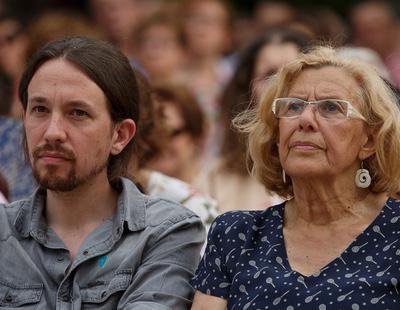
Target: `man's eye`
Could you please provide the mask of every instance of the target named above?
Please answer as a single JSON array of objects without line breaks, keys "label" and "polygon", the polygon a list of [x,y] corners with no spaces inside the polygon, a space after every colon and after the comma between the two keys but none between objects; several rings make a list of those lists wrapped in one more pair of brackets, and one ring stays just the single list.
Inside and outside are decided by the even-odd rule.
[{"label": "man's eye", "polygon": [[86,111],[78,109],[76,109],[71,112],[72,116],[80,118],[85,117],[89,115]]},{"label": "man's eye", "polygon": [[31,111],[35,113],[43,113],[47,112],[47,108],[43,106],[34,106]]}]

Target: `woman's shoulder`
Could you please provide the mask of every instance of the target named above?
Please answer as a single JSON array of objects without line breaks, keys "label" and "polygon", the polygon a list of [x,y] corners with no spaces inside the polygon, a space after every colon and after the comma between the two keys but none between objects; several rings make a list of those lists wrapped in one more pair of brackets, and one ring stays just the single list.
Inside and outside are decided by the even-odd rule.
[{"label": "woman's shoulder", "polygon": [[150,196],[158,197],[175,201],[181,204],[194,212],[201,217],[202,221],[207,225],[218,215],[217,208],[218,206],[216,200],[194,188],[192,185],[175,178],[167,176],[161,173],[152,170],[150,173],[148,185],[148,192]]},{"label": "woman's shoulder", "polygon": [[255,227],[265,226],[269,222],[281,222],[283,217],[283,213],[285,202],[281,203],[262,210],[247,211],[229,211],[222,214],[217,217],[211,225],[210,234],[215,233],[219,233],[222,229],[226,236],[231,231],[237,231],[244,232]]}]

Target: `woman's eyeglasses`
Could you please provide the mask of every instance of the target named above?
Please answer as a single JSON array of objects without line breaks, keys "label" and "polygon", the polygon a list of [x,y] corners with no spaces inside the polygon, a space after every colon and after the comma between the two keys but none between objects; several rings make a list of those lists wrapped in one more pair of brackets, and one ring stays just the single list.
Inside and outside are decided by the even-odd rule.
[{"label": "woman's eyeglasses", "polygon": [[361,119],[365,121],[365,118],[352,106],[350,102],[346,100],[336,99],[326,99],[314,101],[307,101],[297,98],[277,98],[273,101],[272,110],[277,118],[298,118],[306,108],[308,105],[312,105],[313,108],[318,112],[320,116],[326,119],[334,119],[357,118]]}]

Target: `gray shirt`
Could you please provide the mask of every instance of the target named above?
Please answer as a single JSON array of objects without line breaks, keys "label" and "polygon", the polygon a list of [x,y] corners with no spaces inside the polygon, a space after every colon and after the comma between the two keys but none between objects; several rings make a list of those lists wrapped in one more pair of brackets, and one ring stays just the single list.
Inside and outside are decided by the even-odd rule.
[{"label": "gray shirt", "polygon": [[0,206],[0,307],[24,309],[142,309],[172,309],[176,310],[189,308],[193,290],[189,282],[198,264],[200,249],[204,241],[204,230],[200,219],[188,209],[167,200],[153,199],[140,193],[134,184],[126,179],[122,179],[122,191],[120,195],[116,214],[98,227],[86,238],[79,250],[74,261],[69,259],[69,252],[62,241],[46,224],[43,218],[43,211],[46,197],[44,191],[39,189],[31,198],[6,205]]}]

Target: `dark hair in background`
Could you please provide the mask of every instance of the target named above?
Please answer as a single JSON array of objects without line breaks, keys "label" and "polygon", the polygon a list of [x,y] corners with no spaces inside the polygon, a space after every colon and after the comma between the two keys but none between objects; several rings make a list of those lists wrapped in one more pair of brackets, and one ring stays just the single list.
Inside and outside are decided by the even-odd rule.
[{"label": "dark hair in background", "polygon": [[[139,89],[134,72],[130,65],[128,60],[119,50],[108,43],[96,39],[76,36],[78,37],[69,37],[49,43],[35,53],[29,63],[21,79],[19,90],[19,95],[24,111],[26,111],[28,98],[28,87],[32,78],[41,65],[52,59],[62,58],[78,67],[83,72],[102,89],[107,99],[107,105],[111,118],[114,123],[118,123],[125,119],[133,119],[137,124],[139,120]],[[108,177],[110,182],[114,182],[117,177],[126,175],[128,163],[134,151],[134,143],[133,138],[120,154],[110,157],[108,165]]]},{"label": "dark hair in background", "polygon": [[13,83],[11,79],[4,73],[0,71],[0,116],[5,116],[9,115],[11,109],[13,94]]},{"label": "dark hair in background", "polygon": [[153,85],[153,92],[154,98],[161,106],[161,108],[167,103],[173,104],[178,110],[184,122],[184,129],[193,139],[203,139],[205,132],[205,118],[202,110],[195,96],[188,88],[181,84],[175,84],[164,82],[160,82]]},{"label": "dark hair in background", "polygon": [[248,108],[253,104],[252,95],[252,83],[257,55],[262,48],[269,44],[294,43],[301,51],[307,47],[309,43],[309,37],[304,33],[281,27],[272,29],[255,40],[239,54],[236,69],[222,96],[221,107],[221,114],[220,118],[222,127],[224,131],[223,135],[221,150],[221,156],[223,160],[223,169],[245,176],[249,174],[246,165],[246,145],[245,136],[232,128],[231,122],[235,116]]},{"label": "dark hair in background", "polygon": [[147,78],[143,74],[138,71],[135,71],[138,84],[139,84],[140,104],[140,125],[137,129],[135,138],[136,142],[136,152],[137,164],[139,168],[143,168],[149,161],[160,155],[167,141],[167,131],[165,127],[162,114],[162,110],[159,104],[153,99],[152,88]]},{"label": "dark hair in background", "polygon": [[0,191],[7,200],[9,200],[10,196],[9,186],[8,185],[7,181],[0,172]]}]

